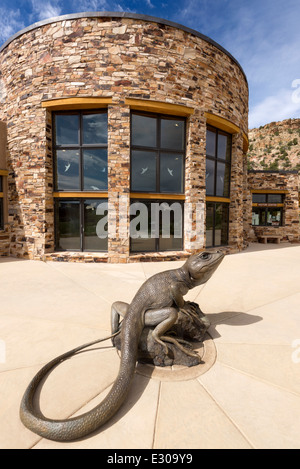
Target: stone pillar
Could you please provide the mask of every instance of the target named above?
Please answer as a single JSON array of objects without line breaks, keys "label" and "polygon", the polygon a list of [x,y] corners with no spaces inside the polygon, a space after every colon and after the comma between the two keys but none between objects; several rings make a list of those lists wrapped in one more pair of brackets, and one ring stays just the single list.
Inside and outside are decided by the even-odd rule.
[{"label": "stone pillar", "polygon": [[54,251],[55,243],[55,225],[54,227],[55,219],[54,213],[53,184],[53,153],[52,140],[53,136],[52,127],[52,115],[50,111],[46,110],[45,120],[46,122],[46,138],[45,171],[45,205],[44,228],[44,235],[43,239],[44,245],[44,254],[50,253]]},{"label": "stone pillar", "polygon": [[243,133],[241,132],[232,135],[232,149],[231,172],[230,201],[229,224],[229,246],[242,251],[243,245],[243,169]]},{"label": "stone pillar", "polygon": [[187,147],[185,171],[185,203],[184,226],[184,250],[192,253],[198,251],[204,247],[205,243],[205,235],[204,231],[205,225],[205,201],[206,187],[205,179],[206,157],[206,124],[203,112],[195,109],[195,113],[189,118],[187,129]]},{"label": "stone pillar", "polygon": [[[2,180],[3,184],[2,189],[3,193],[4,229],[0,231],[0,256],[5,256],[9,255],[10,249],[10,227],[7,221],[8,217],[7,208],[7,177],[5,172],[5,176],[2,176]],[[6,154],[7,140],[7,131],[6,124],[0,121],[0,170],[7,170]]]},{"label": "stone pillar", "polygon": [[243,195],[243,233],[244,249],[248,246],[250,242],[256,241],[256,236],[254,230],[252,226],[252,194],[250,190],[248,176],[247,160],[247,156],[244,154],[243,162],[244,172],[243,184],[244,188]]},{"label": "stone pillar", "polygon": [[285,197],[284,208],[284,219],[285,233],[287,237],[290,242],[299,242],[300,238],[299,208],[299,178],[298,174],[287,173],[286,178],[286,187],[289,189]]},{"label": "stone pillar", "polygon": [[119,262],[127,262],[129,255],[130,248],[129,227],[130,182],[130,107],[121,104],[108,107],[108,209],[108,261],[112,263]]}]

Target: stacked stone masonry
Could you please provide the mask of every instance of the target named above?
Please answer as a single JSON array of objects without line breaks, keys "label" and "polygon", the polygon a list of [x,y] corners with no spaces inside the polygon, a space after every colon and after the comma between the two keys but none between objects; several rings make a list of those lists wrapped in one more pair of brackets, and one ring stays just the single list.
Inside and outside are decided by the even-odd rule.
[{"label": "stacked stone masonry", "polygon": [[[249,171],[247,191],[245,199],[245,229],[247,238],[251,241],[257,241],[262,235],[278,236],[281,241],[300,242],[299,207],[299,195],[300,183],[297,171]],[[271,226],[252,226],[252,195],[254,191],[280,193],[284,194],[284,201],[282,226],[275,227]]]},{"label": "stacked stone masonry", "polygon": [[[248,130],[248,85],[242,69],[228,53],[197,34],[173,25],[133,17],[91,16],[56,20],[25,31],[14,38],[0,51],[1,89],[0,119],[7,126],[8,211],[7,216],[8,228],[0,237],[0,252],[7,253],[8,243],[10,255],[24,258],[37,259],[50,258],[100,260],[106,262],[126,262],[130,259],[129,238],[121,243],[119,237],[109,237],[108,255],[66,254],[54,254],[54,215],[51,111],[41,105],[49,100],[79,97],[110,98],[112,103],[108,105],[109,136],[108,147],[108,169],[109,173],[108,192],[109,203],[115,204],[121,195],[130,200],[130,105],[126,104],[126,98],[183,106],[194,111],[187,117],[187,142],[185,172],[185,196],[187,202],[205,204],[206,196],[205,182],[206,112],[232,123],[240,130],[233,136],[229,245],[233,250],[243,248],[243,191],[244,167],[243,140]],[[190,245],[186,236],[184,251],[173,255],[166,253],[166,258],[177,258],[204,246],[205,238],[203,225],[203,236],[197,246]],[[125,228],[129,226],[129,215],[126,220],[117,220]],[[165,257],[154,253],[150,258]],[[191,226],[196,229],[195,220]]]}]

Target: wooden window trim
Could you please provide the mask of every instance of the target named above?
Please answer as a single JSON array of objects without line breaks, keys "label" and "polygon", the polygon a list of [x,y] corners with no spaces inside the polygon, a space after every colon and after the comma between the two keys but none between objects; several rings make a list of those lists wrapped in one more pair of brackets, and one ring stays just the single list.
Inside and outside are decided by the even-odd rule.
[{"label": "wooden window trim", "polygon": [[77,98],[62,98],[45,100],[41,102],[42,107],[50,111],[80,110],[89,110],[94,109],[105,108],[112,103],[112,98],[85,97]]},{"label": "wooden window trim", "polygon": [[56,198],[96,198],[94,199],[108,198],[108,192],[87,192],[81,191],[75,192],[77,191],[72,192],[62,191],[57,191],[53,192],[53,197]]},{"label": "wooden window trim", "polygon": [[205,116],[207,125],[210,125],[231,134],[236,134],[241,132],[242,131],[243,135],[243,153],[247,153],[249,145],[249,140],[247,134],[235,124],[228,120],[229,119],[222,118],[224,117],[214,115],[213,113],[205,112],[204,114]]},{"label": "wooden window trim", "polygon": [[140,99],[134,98],[125,98],[125,104],[129,106],[131,110],[147,112],[152,113],[169,115],[181,117],[187,117],[191,116],[194,112],[194,108],[182,105],[174,104],[163,102],[147,100]]}]

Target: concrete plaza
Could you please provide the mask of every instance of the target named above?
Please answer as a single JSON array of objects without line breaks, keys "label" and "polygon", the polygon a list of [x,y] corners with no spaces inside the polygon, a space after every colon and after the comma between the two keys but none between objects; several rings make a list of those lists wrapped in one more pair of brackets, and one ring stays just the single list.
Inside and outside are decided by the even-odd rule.
[{"label": "concrete plaza", "polygon": [[[224,448],[239,449],[256,448],[300,448],[300,246],[287,244],[275,245],[253,244],[242,253],[227,256],[212,278],[204,285],[189,292],[185,299],[198,302],[211,321],[209,346],[214,348],[215,354],[206,371],[175,369],[149,373],[138,367],[128,399],[110,422],[89,437],[70,443],[58,443],[42,439],[25,428],[19,418],[19,407],[22,396],[31,379],[44,364],[59,354],[84,343],[110,335],[110,309],[112,302],[119,300],[130,302],[138,288],[148,277],[157,272],[181,266],[183,262],[116,264],[90,264],[30,261],[7,258],[0,258],[0,448],[46,448],[165,449]],[[41,410],[48,418],[66,418],[86,411],[98,404],[111,386],[118,372],[119,357],[109,340],[64,362],[49,374],[39,396]]]}]

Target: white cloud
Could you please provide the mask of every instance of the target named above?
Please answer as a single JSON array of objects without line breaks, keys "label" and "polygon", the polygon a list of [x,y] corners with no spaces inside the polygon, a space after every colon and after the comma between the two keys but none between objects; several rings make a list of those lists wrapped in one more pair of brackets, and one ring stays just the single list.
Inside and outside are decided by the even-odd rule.
[{"label": "white cloud", "polygon": [[12,10],[4,7],[0,7],[0,42],[4,42],[17,31],[23,29],[25,26],[21,18],[20,10]]},{"label": "white cloud", "polygon": [[59,5],[58,0],[51,1],[35,0],[31,0],[32,6],[32,13],[35,18],[39,21],[49,18],[58,16],[60,15],[62,10],[60,6]]},{"label": "white cloud", "polygon": [[79,0],[74,2],[74,10],[81,12],[96,11],[102,11],[109,10],[109,3],[105,0]]},{"label": "white cloud", "polygon": [[300,117],[300,89],[298,87],[294,89],[280,89],[276,95],[266,96],[264,99],[254,106],[249,115],[249,128],[255,128],[273,121],[280,121],[289,118],[293,118]]},{"label": "white cloud", "polygon": [[151,0],[146,0],[146,3],[148,7],[153,8],[154,8],[154,6],[151,2]]},{"label": "white cloud", "polygon": [[275,120],[285,119],[299,116],[299,105],[291,100],[292,91],[291,84],[294,79],[300,77],[299,69],[300,57],[300,32],[299,23],[300,5],[299,0],[251,0],[251,2],[240,2],[240,0],[228,0],[212,2],[208,0],[202,0],[200,8],[200,0],[187,0],[181,10],[177,11],[185,23],[215,40],[231,53],[239,62],[243,68],[248,79],[250,91],[250,127],[259,126]]}]

